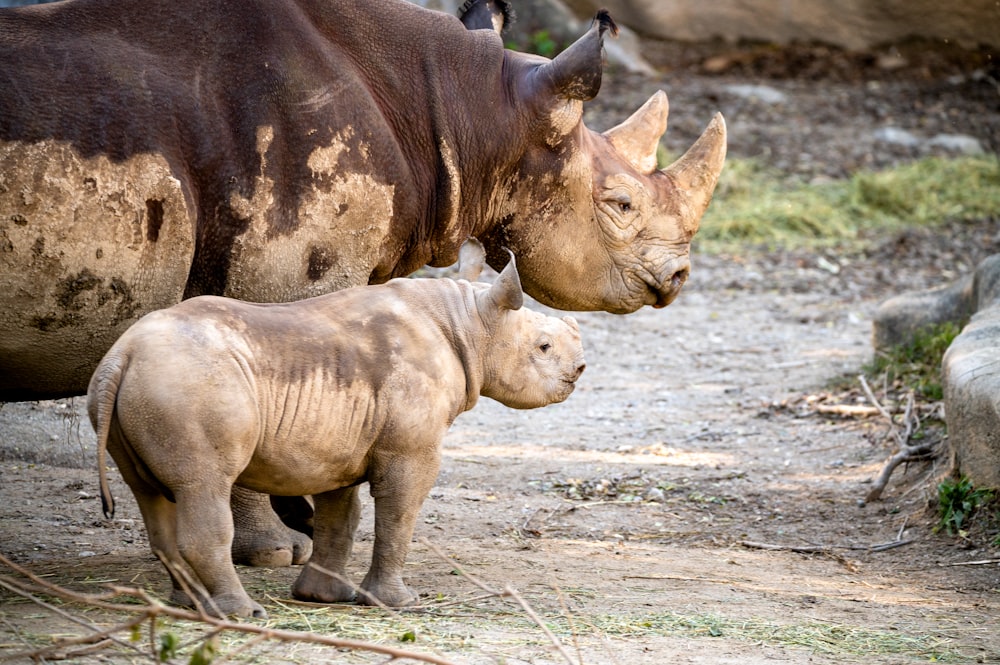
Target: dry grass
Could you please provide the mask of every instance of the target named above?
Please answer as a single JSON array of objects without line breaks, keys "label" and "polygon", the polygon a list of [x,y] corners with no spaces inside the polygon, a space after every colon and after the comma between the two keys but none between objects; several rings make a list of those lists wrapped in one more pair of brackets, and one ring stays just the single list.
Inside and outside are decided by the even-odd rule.
[{"label": "dry grass", "polygon": [[[117,662],[217,663],[222,662],[256,663],[275,662],[306,663],[333,657],[342,662],[386,662],[387,655],[398,650],[400,662],[502,662],[506,656],[546,652],[549,660],[561,656],[568,664],[606,661],[583,658],[581,652],[613,655],[615,643],[661,637],[701,640],[723,639],[761,646],[801,649],[830,658],[870,658],[893,657],[938,662],[968,662],[975,657],[957,646],[946,630],[931,635],[901,626],[878,628],[790,618],[786,621],[679,610],[639,613],[596,613],[585,609],[592,599],[586,590],[561,590],[549,587],[522,596],[510,590],[482,592],[481,584],[469,575],[470,591],[461,597],[437,597],[419,607],[398,611],[349,605],[324,606],[288,600],[285,585],[274,582],[260,584],[251,592],[264,600],[271,619],[245,624],[195,619],[187,610],[158,610],[158,601],[142,589],[115,597],[115,610],[74,593],[66,595],[53,588],[40,589],[35,582],[3,575],[0,584],[5,588],[0,623],[17,603],[21,621],[29,614],[41,621],[61,612],[66,626],[56,634],[19,630],[19,645],[4,644],[0,659],[37,652],[53,656],[88,647]],[[10,588],[29,589],[30,598],[13,599]],[[33,603],[38,610],[26,612],[25,603]],[[63,646],[53,652],[50,647],[61,639]],[[101,639],[87,638],[98,633]]]},{"label": "dry grass", "polygon": [[855,239],[865,232],[896,229],[914,225],[937,225],[949,221],[968,221],[987,218],[1000,218],[1000,158],[991,155],[950,159],[928,158],[882,172],[859,172],[848,180],[809,184],[793,179],[753,161],[728,159],[712,204],[704,216],[698,237],[699,243],[710,249],[742,243],[788,246],[818,244]]}]

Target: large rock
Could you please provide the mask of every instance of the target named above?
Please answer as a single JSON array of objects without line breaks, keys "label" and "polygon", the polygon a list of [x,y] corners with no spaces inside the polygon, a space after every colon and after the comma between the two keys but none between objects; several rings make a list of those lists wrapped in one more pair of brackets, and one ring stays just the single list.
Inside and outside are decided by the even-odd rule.
[{"label": "large rock", "polygon": [[1000,255],[993,255],[979,264],[975,271],[949,286],[929,291],[906,294],[890,299],[881,305],[874,320],[873,342],[877,350],[905,343],[922,327],[947,322],[968,323],[948,348],[942,362],[945,409],[952,459],[957,471],[968,476],[976,487],[1000,488]]},{"label": "large rock", "polygon": [[598,5],[607,7],[619,22],[630,26],[643,34],[665,39],[697,41],[720,37],[730,40],[747,39],[781,43],[818,41],[850,49],[862,49],[915,36],[952,41],[964,46],[987,45],[1000,47],[1000,5],[994,0],[964,0],[960,2],[941,2],[936,0],[791,0],[780,2],[769,0],[670,0],[566,0],[578,15],[589,15]]}]

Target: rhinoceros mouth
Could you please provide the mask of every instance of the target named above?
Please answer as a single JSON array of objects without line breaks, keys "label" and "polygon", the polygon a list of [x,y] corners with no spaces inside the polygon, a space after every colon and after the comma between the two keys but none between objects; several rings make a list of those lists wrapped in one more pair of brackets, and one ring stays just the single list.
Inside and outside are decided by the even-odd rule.
[{"label": "rhinoceros mouth", "polygon": [[664,308],[673,302],[679,294],[689,274],[687,267],[674,272],[669,278],[658,283],[654,282],[647,282],[646,284],[654,299],[652,307],[656,309]]},{"label": "rhinoceros mouth", "polygon": [[652,295],[652,303],[653,309],[662,309],[674,301],[681,292],[681,288],[687,280],[687,269],[678,271],[669,278],[660,283],[652,282],[647,282],[646,285]]}]

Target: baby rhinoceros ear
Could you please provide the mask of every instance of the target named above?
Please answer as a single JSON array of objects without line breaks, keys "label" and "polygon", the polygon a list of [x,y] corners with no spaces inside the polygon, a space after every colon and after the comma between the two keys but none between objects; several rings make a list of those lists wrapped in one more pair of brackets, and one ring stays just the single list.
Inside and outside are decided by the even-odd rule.
[{"label": "baby rhinoceros ear", "polygon": [[503,310],[519,310],[523,304],[523,293],[513,253],[508,249],[510,260],[490,287],[487,293],[486,304],[492,311]]}]

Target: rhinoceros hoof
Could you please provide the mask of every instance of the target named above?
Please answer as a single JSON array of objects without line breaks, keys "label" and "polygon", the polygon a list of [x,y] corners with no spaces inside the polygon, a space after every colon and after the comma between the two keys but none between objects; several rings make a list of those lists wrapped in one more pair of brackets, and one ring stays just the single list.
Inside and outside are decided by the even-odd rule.
[{"label": "rhinoceros hoof", "polygon": [[245,594],[232,594],[221,594],[214,596],[205,608],[207,612],[214,615],[248,617],[266,619],[268,615],[261,605],[253,601]]},{"label": "rhinoceros hoof", "polygon": [[370,585],[366,582],[362,587],[362,592],[358,594],[358,603],[365,605],[384,605],[390,607],[401,607],[413,604],[418,599],[400,580],[399,582]]},{"label": "rhinoceros hoof", "polygon": [[[228,594],[220,594],[209,599],[203,596],[199,596],[198,602],[207,614],[221,618],[229,616],[249,617],[266,619],[268,615],[262,606],[252,600],[244,593],[230,593]],[[173,589],[171,594],[170,601],[175,604],[186,607],[193,608],[198,606],[185,591],[178,589]]]},{"label": "rhinoceros hoof", "polygon": [[355,600],[356,594],[354,587],[346,582],[331,578],[327,575],[321,574],[307,566],[293,585],[292,594],[294,598],[305,601],[323,603],[335,603],[350,602]]},{"label": "rhinoceros hoof", "polygon": [[312,541],[305,535],[278,524],[269,529],[244,529],[236,534],[232,547],[232,556],[234,563],[257,567],[284,567],[303,564],[309,560],[312,552]]}]

